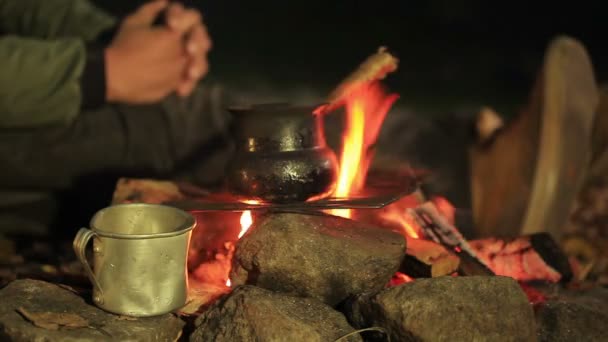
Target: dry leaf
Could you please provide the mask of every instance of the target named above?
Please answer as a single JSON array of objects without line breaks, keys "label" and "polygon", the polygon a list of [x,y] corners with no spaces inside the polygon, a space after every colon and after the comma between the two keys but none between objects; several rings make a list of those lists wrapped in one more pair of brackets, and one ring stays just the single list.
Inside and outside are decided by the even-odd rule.
[{"label": "dry leaf", "polygon": [[133,321],[138,320],[138,318],[137,317],[125,316],[121,316],[123,315],[117,317],[118,320]]},{"label": "dry leaf", "polygon": [[42,328],[52,330],[57,330],[61,327],[69,328],[71,329],[87,327],[89,326],[89,322],[85,319],[78,315],[69,313],[62,313],[44,312],[32,313],[23,308],[20,308],[16,310],[25,318],[36,326]]},{"label": "dry leaf", "polygon": [[57,284],[57,286],[63,289],[71,292],[75,294],[79,294],[77,290],[72,287],[68,285],[62,284]]}]

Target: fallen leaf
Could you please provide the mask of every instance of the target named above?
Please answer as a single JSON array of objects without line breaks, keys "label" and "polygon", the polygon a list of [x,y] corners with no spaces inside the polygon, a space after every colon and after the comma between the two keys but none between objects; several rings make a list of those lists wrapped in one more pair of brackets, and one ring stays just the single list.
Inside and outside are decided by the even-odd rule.
[{"label": "fallen leaf", "polygon": [[78,315],[69,313],[64,313],[42,312],[32,313],[21,307],[16,311],[19,313],[26,319],[36,326],[42,328],[50,330],[57,330],[61,327],[72,329],[78,328],[89,327],[89,322],[85,319]]},{"label": "fallen leaf", "polygon": [[134,321],[138,320],[138,318],[129,316],[121,316],[123,315],[117,317],[119,318],[116,319],[121,320],[130,321]]},{"label": "fallen leaf", "polygon": [[68,285],[62,284],[57,284],[57,286],[61,288],[71,292],[75,294],[79,294],[77,290],[72,287]]}]

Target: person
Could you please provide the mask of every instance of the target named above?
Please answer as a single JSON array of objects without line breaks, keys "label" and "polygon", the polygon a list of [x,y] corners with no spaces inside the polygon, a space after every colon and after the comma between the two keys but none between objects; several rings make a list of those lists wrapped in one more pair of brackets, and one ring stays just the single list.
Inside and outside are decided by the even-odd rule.
[{"label": "person", "polygon": [[117,176],[129,175],[167,177],[192,158],[205,159],[201,149],[224,135],[230,121],[222,106],[224,99],[220,88],[202,82],[208,71],[208,56],[212,43],[199,11],[165,0],[155,0],[146,3],[120,21],[85,0],[0,0],[0,159],[0,232],[46,232],[49,226],[59,226],[63,229],[76,229],[78,224],[85,224],[95,210],[107,205]]}]

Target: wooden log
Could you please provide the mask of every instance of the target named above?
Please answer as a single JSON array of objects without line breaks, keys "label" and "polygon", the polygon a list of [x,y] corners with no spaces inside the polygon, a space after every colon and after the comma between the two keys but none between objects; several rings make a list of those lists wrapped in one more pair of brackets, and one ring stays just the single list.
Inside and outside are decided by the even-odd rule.
[{"label": "wooden log", "polygon": [[494,276],[494,272],[476,256],[474,251],[466,240],[455,226],[449,222],[449,218],[444,215],[436,206],[433,202],[426,202],[410,212],[420,226],[425,235],[451,252],[460,257],[459,274],[463,275]]},{"label": "wooden log", "polygon": [[408,239],[406,251],[406,255],[400,267],[399,271],[413,278],[424,278],[437,277],[451,274],[457,271],[461,260],[455,255],[451,253],[442,246],[434,242],[428,240],[414,239]]},{"label": "wooden log", "polygon": [[561,274],[561,281],[569,281],[572,279],[573,273],[567,256],[554,239],[547,233],[536,233],[528,236],[528,238],[532,247],[544,261],[547,265],[551,267]]},{"label": "wooden log", "polygon": [[[527,105],[524,110],[491,139],[486,139],[471,147],[471,188],[475,226],[480,237],[516,237],[522,235],[548,231],[556,238],[560,237],[575,197],[579,190],[590,158],[593,122],[598,102],[598,93],[593,74],[593,67],[584,46],[576,40],[568,37],[558,37],[552,41],[546,51],[544,63],[539,73]],[[485,132],[478,132],[481,137]]]},{"label": "wooden log", "polygon": [[316,114],[325,114],[333,111],[343,105],[347,97],[366,85],[384,79],[390,73],[395,71],[398,66],[399,60],[390,53],[386,47],[380,47],[376,53],[370,56],[354,71],[343,80],[331,93],[327,99],[327,103],[316,110]]},{"label": "wooden log", "polygon": [[479,259],[483,261],[488,267],[498,275],[507,276],[523,281],[535,281],[566,282],[572,279],[572,270],[566,255],[548,233],[537,233],[512,239],[498,239],[494,238],[470,241],[470,245]]},{"label": "wooden log", "polygon": [[482,263],[479,262],[479,260],[469,254],[465,253],[459,253],[458,255],[460,258],[460,264],[458,270],[458,274],[464,276],[492,276],[496,275],[492,270]]}]

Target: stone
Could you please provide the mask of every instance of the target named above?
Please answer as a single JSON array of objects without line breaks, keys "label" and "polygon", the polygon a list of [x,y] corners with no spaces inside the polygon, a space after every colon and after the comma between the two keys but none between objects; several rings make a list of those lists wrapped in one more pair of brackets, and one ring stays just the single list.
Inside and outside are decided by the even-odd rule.
[{"label": "stone", "polygon": [[[226,342],[238,341],[243,342],[299,341],[319,342],[334,341],[354,331],[342,314],[317,300],[310,298],[295,297],[251,286],[246,285],[235,288],[232,293],[224,297],[215,303],[195,321],[195,330],[190,336],[190,342],[201,342],[205,341]],[[354,342],[363,340],[356,334],[342,340]]]},{"label": "stone", "polygon": [[233,265],[230,277],[234,285],[254,285],[271,290],[299,296],[316,298],[333,307],[352,295],[368,291],[377,291],[386,286],[399,267],[405,254],[405,240],[403,236],[395,232],[339,217],[321,214],[271,213],[258,218],[246,235],[238,242],[233,260]]},{"label": "stone", "polygon": [[[13,281],[0,291],[0,340],[17,341],[144,341],[175,341],[180,337],[185,323],[180,319],[172,314],[148,318],[134,318],[115,315],[104,311],[88,303],[80,296],[69,288],[37,280],[23,279]],[[32,321],[25,318],[24,312],[28,315],[37,316],[66,314],[67,317],[83,318],[89,325],[85,327],[78,326],[68,329],[61,327],[57,330],[41,328],[34,325]]]},{"label": "stone", "polygon": [[592,290],[577,290],[560,293],[556,298],[552,298],[545,303],[537,307],[536,313],[539,341],[549,341],[553,342],[570,341],[608,341],[608,289],[601,288],[597,288]]},{"label": "stone", "polygon": [[388,331],[391,341],[536,341],[536,331],[534,314],[525,294],[515,280],[505,277],[486,277],[482,276],[460,277],[445,277],[421,279],[383,290],[378,293],[360,295],[345,304],[344,311],[355,328],[380,327]]}]

